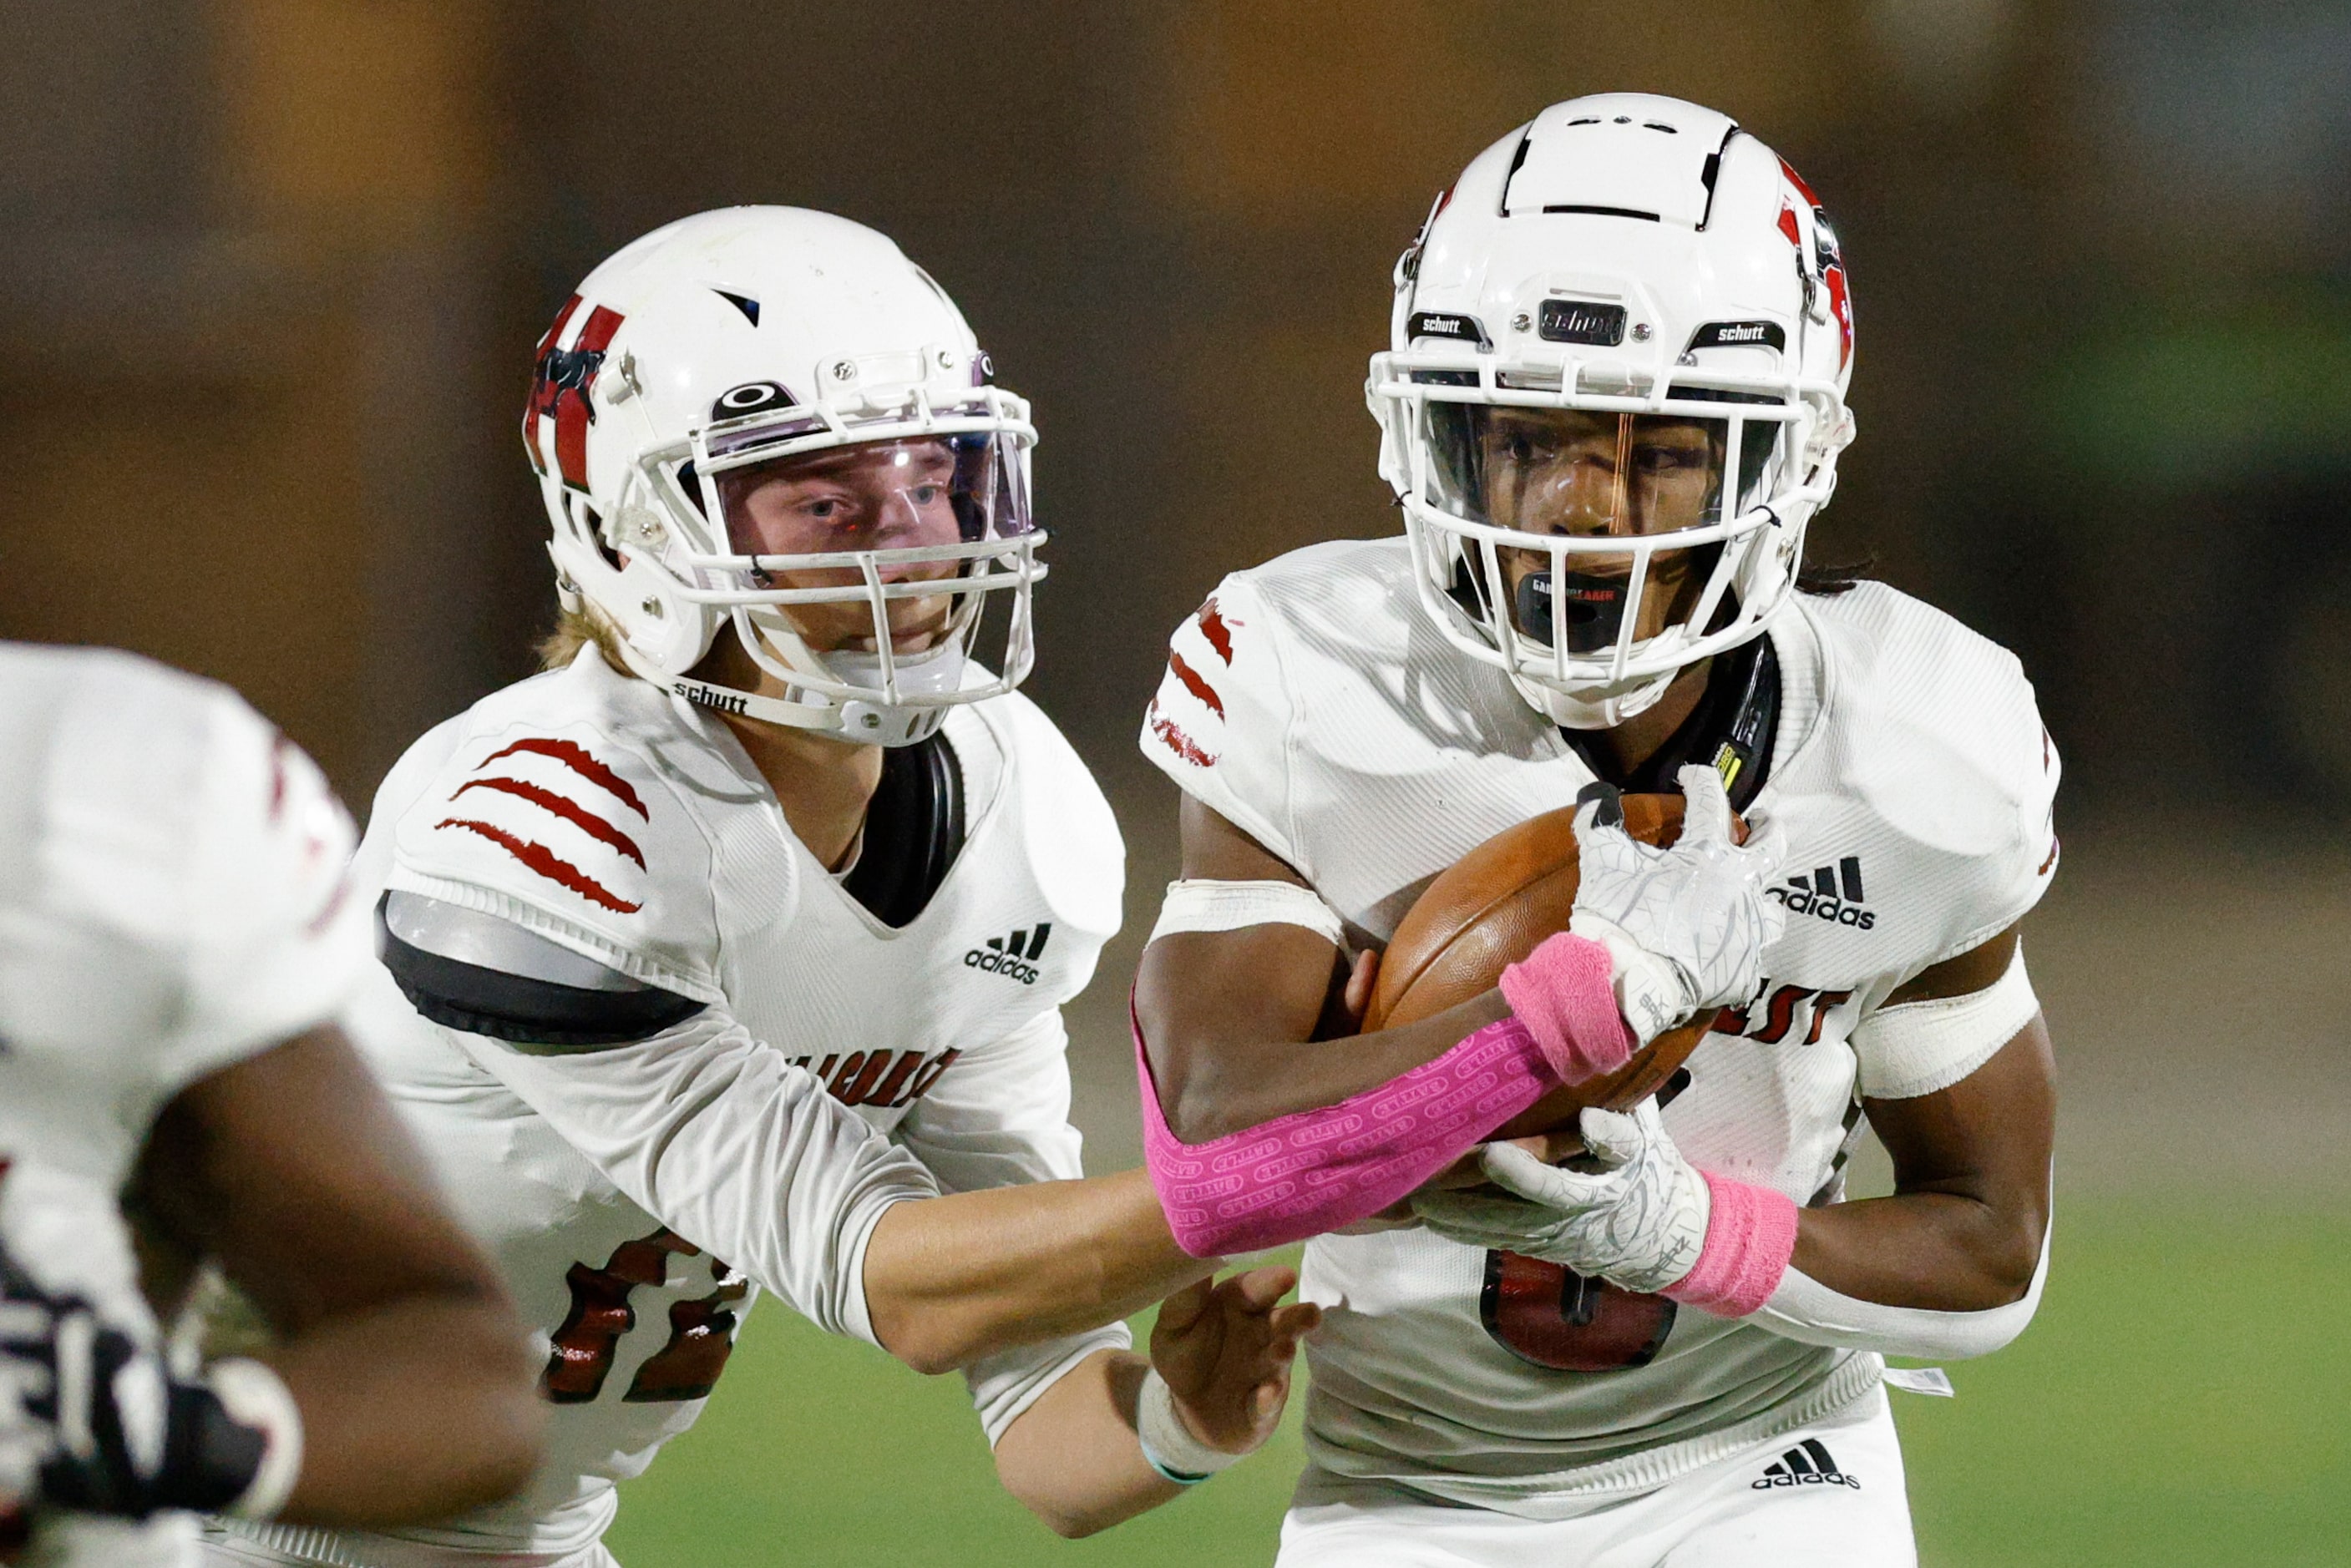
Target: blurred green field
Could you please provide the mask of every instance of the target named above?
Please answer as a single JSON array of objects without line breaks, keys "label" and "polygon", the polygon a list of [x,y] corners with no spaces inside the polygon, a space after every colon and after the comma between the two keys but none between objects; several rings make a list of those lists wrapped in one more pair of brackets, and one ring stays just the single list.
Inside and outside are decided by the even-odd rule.
[{"label": "blurred green field", "polygon": [[[2351,1562],[2351,1215],[2268,1210],[2179,1212],[2074,1204],[2063,1212],[2048,1297],[2026,1338],[1999,1356],[1953,1368],[1956,1401],[1896,1395],[1926,1568],[2339,1564]],[[1122,1564],[1123,1568],[1267,1563],[1301,1452],[1294,1421],[1273,1448],[1168,1507],[1090,1542],[1059,1542],[998,1490],[959,1380],[915,1378],[868,1347],[825,1339],[784,1311],[762,1304],[702,1422],[627,1489],[611,1543],[626,1568],[708,1568],[730,1564]]]}]

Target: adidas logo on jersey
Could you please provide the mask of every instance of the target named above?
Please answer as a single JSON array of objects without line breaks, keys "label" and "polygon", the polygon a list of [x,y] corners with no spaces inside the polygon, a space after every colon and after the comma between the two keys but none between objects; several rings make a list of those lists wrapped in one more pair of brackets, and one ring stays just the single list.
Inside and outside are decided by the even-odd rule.
[{"label": "adidas logo on jersey", "polygon": [[1815,1438],[1807,1438],[1766,1467],[1761,1477],[1750,1484],[1752,1490],[1819,1485],[1835,1485],[1859,1490],[1862,1484],[1859,1479],[1842,1473],[1823,1444]]},{"label": "adidas logo on jersey", "polygon": [[1816,867],[1808,877],[1801,874],[1788,877],[1786,885],[1768,888],[1765,894],[1780,901],[1791,915],[1810,915],[1827,921],[1864,930],[1874,929],[1876,915],[1863,907],[1863,885],[1859,857],[1849,856],[1841,858],[1835,866]]},{"label": "adidas logo on jersey", "polygon": [[1034,929],[1016,929],[1008,937],[987,938],[983,945],[967,951],[964,957],[965,965],[987,973],[1002,974],[1026,985],[1033,985],[1040,975],[1034,962],[1041,958],[1052,928],[1050,922],[1040,922]]}]

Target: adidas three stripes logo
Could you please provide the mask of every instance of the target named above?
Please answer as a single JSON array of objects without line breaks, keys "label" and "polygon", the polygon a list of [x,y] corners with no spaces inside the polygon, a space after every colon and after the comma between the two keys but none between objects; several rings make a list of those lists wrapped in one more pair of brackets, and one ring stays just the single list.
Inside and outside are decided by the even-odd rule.
[{"label": "adidas three stripes logo", "polygon": [[1765,1468],[1762,1476],[1750,1484],[1752,1490],[1814,1485],[1836,1485],[1860,1490],[1862,1481],[1841,1471],[1823,1443],[1815,1438],[1805,1438]]},{"label": "adidas three stripes logo", "polygon": [[1032,930],[1027,928],[1016,929],[1006,937],[992,937],[964,954],[964,965],[984,972],[1005,975],[1025,985],[1034,984],[1038,977],[1036,963],[1044,953],[1052,927],[1050,922],[1040,922]]},{"label": "adidas three stripes logo", "polygon": [[1842,857],[1834,865],[1816,867],[1808,876],[1801,873],[1790,876],[1784,884],[1765,888],[1766,895],[1779,901],[1791,915],[1813,917],[1860,930],[1870,930],[1876,924],[1876,913],[1865,909],[1861,863],[1857,855]]}]

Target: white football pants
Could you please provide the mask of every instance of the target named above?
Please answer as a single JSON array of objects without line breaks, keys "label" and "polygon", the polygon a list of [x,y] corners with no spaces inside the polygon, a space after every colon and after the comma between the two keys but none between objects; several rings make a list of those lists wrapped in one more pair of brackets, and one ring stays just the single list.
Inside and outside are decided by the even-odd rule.
[{"label": "white football pants", "polygon": [[559,1558],[471,1552],[369,1537],[359,1532],[335,1537],[337,1544],[314,1553],[285,1550],[214,1526],[204,1531],[199,1559],[203,1568],[423,1568],[428,1563],[435,1568],[455,1568],[464,1564],[529,1564],[531,1568],[620,1568],[615,1559],[601,1542]]},{"label": "white football pants", "polygon": [[1309,1468],[1283,1524],[1276,1568],[1917,1568],[1899,1444],[1882,1389],[1825,1422],[1796,1429],[1678,1478],[1656,1490],[1564,1521],[1534,1521],[1488,1510],[1436,1505],[1376,1483],[1346,1480]]}]

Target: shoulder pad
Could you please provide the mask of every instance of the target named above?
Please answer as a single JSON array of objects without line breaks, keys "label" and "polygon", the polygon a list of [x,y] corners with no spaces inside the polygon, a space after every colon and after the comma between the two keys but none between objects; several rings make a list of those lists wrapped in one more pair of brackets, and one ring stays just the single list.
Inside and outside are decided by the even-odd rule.
[{"label": "shoulder pad", "polygon": [[1116,933],[1122,924],[1126,857],[1119,824],[1094,775],[1061,732],[1036,704],[1017,692],[985,705],[1008,755],[1007,779],[1015,797],[1008,803],[1022,814],[1022,832],[1029,860],[1040,888],[1065,931],[1087,933],[1097,948]]},{"label": "shoulder pad", "polygon": [[1846,594],[1808,604],[1835,665],[1838,689],[1829,737],[1844,750],[1843,772],[1868,808],[1922,851],[1966,867],[1972,916],[1952,936],[1944,956],[1967,950],[2022,917],[2046,889],[2058,856],[2053,805],[2062,771],[2057,752],[2040,717],[2032,688],[2014,655],[1937,609],[1880,584],[1864,583]]},{"label": "shoulder pad", "polygon": [[682,788],[662,754],[689,749],[664,707],[623,701],[634,693],[606,691],[572,670],[509,689],[476,707],[430,782],[407,805],[395,829],[388,887],[496,914],[581,950],[637,981],[713,1002],[720,999],[713,850],[699,811],[706,797],[687,780]]},{"label": "shoulder pad", "polygon": [[1166,671],[1146,711],[1139,742],[1144,754],[1184,789],[1295,867],[1298,852],[1290,831],[1285,742],[1290,718],[1290,701],[1272,616],[1245,573],[1229,576],[1171,638]]}]

